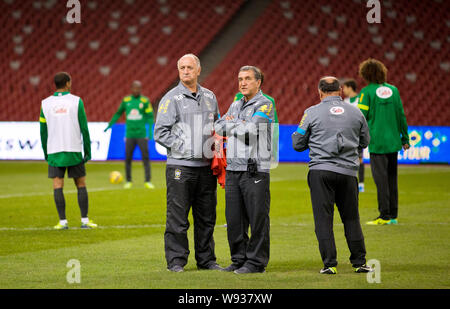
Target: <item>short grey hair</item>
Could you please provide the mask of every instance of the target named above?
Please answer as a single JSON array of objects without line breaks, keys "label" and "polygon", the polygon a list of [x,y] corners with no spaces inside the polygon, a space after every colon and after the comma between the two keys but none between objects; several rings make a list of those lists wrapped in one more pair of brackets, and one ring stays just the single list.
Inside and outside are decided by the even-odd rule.
[{"label": "short grey hair", "polygon": [[244,71],[253,71],[256,80],[261,80],[262,82],[263,77],[262,73],[260,69],[254,66],[247,65],[240,68],[239,72]]},{"label": "short grey hair", "polygon": [[179,60],[177,62],[177,67],[179,67],[179,64],[180,60],[186,57],[190,57],[194,59],[196,63],[199,68],[201,67],[201,64],[199,58],[195,55],[191,53],[183,55],[180,59],[179,57]]}]

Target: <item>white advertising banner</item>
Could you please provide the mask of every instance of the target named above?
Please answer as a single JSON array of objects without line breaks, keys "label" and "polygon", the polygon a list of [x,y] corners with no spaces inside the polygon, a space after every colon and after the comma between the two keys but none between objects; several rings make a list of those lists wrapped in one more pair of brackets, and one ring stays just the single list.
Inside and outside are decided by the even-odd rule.
[{"label": "white advertising banner", "polygon": [[[40,126],[39,122],[0,122],[0,159],[23,160],[44,160],[44,156],[41,144],[40,135]],[[88,123],[88,125],[91,141],[91,146],[92,160],[106,160],[108,155],[109,146],[111,134],[111,130],[103,132],[107,125],[106,122],[98,122],[94,123]]]}]

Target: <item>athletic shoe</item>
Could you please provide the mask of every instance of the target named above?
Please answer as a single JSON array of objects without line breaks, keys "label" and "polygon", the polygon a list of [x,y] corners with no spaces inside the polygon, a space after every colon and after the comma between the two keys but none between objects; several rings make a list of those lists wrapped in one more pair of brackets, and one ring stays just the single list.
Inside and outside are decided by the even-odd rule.
[{"label": "athletic shoe", "polygon": [[364,183],[359,183],[358,190],[359,188],[359,192],[364,192],[365,188],[364,190]]},{"label": "athletic shoe", "polygon": [[58,230],[67,230],[69,228],[67,223],[63,225],[59,223],[53,227],[53,229]]},{"label": "athletic shoe", "polygon": [[265,271],[265,269],[259,270],[252,270],[247,267],[244,266],[234,271],[235,274],[243,274],[260,273],[264,273]]},{"label": "athletic shoe", "polygon": [[238,269],[242,267],[241,266],[234,264],[232,264],[227,267],[222,269],[222,271],[227,272],[233,272]]},{"label": "athletic shoe", "polygon": [[388,224],[393,225],[397,225],[398,224],[398,220],[396,219],[391,219]]},{"label": "athletic shoe", "polygon": [[98,225],[96,224],[91,220],[90,219],[88,223],[82,223],[81,226],[82,229],[94,229],[98,227]]},{"label": "athletic shoe", "polygon": [[355,273],[369,273],[374,271],[374,269],[370,267],[365,264],[364,265],[357,267],[355,267],[353,268]]},{"label": "athletic shoe", "polygon": [[381,218],[379,218],[375,219],[376,220],[366,222],[367,225],[385,225],[389,224],[390,220],[385,220]]},{"label": "athletic shoe", "polygon": [[151,182],[147,182],[143,185],[148,189],[155,189],[155,187]]},{"label": "athletic shoe", "polygon": [[320,270],[320,274],[328,274],[330,275],[337,274],[337,270],[336,267],[324,267],[324,268]]},{"label": "athletic shoe", "polygon": [[166,269],[171,272],[179,273],[184,271],[184,268],[182,266],[178,265],[175,265],[169,268]]},{"label": "athletic shoe", "polygon": [[206,267],[202,267],[198,266],[198,270],[217,270],[221,271],[224,269],[221,267],[216,263],[213,263],[211,264],[210,265]]},{"label": "athletic shoe", "polygon": [[124,189],[130,189],[132,186],[132,182],[126,182],[124,185]]}]

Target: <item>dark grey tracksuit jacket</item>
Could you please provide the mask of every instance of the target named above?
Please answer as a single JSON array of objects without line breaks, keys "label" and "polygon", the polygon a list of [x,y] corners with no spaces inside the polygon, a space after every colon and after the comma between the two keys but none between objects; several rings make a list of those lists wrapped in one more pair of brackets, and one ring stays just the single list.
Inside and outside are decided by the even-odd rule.
[{"label": "dark grey tracksuit jacket", "polygon": [[297,131],[292,134],[293,148],[298,151],[303,151],[309,148],[310,152],[309,154],[310,158],[309,166],[310,170],[325,170],[356,177],[359,166],[359,157],[358,150],[364,149],[370,142],[369,128],[365,119],[359,108],[353,106],[345,103],[340,96],[332,96],[326,98],[320,103],[309,108],[305,111],[302,119]]},{"label": "dark grey tracksuit jacket", "polygon": [[182,267],[186,265],[190,251],[188,242],[187,231],[189,227],[188,214],[191,207],[194,221],[195,256],[198,268],[207,268],[216,261],[213,235],[216,219],[216,208],[217,200],[216,196],[217,180],[210,168],[211,159],[213,154],[210,147],[213,143],[214,121],[220,117],[217,101],[213,92],[198,85],[196,97],[180,82],[177,86],[168,92],[160,101],[155,126],[154,137],[156,142],[167,148],[166,182],[167,186],[167,213],[166,228],[164,236],[166,261],[169,269],[177,264]]}]

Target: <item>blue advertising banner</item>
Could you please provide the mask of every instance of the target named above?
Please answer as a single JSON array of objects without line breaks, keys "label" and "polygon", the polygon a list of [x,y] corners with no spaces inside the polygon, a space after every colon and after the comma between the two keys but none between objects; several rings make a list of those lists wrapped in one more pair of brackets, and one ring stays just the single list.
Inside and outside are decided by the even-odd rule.
[{"label": "blue advertising banner", "polygon": [[[125,124],[116,124],[112,127],[112,131],[110,145],[108,153],[108,160],[125,160]],[[154,140],[149,140],[149,155],[151,160],[166,160],[166,154],[163,147],[155,143]],[[142,160],[142,155],[138,146],[133,153],[133,160]]]},{"label": "blue advertising banner", "polygon": [[[411,148],[406,151],[400,151],[398,157],[399,163],[404,164],[433,163],[443,163],[450,164],[450,145],[448,138],[450,135],[450,127],[440,127],[410,126],[409,131]],[[279,125],[279,162],[309,162],[309,152],[307,151],[300,153],[295,151],[292,147],[291,134],[297,129],[297,125]],[[115,124],[112,129],[111,140],[109,146],[108,159],[113,160],[123,160],[125,157],[125,143],[124,138],[125,128],[125,124]],[[149,146],[150,156],[151,160],[166,160],[165,150],[162,146],[155,144],[154,140],[149,140]],[[132,158],[136,160],[141,160],[141,154],[139,148],[137,147]],[[370,158],[368,149],[364,150],[364,162],[368,163]]]},{"label": "blue advertising banner", "polygon": [[[408,130],[410,137],[410,142],[411,148],[406,151],[401,150],[398,155],[398,163],[403,164],[434,163],[445,163],[450,164],[450,145],[448,138],[450,135],[450,127],[416,126],[410,126]],[[279,142],[280,154],[279,158],[280,162],[309,162],[309,157],[308,151],[301,153],[294,151],[292,147],[291,134],[297,129],[297,125],[280,125],[280,140]],[[366,163],[370,162],[369,150],[365,148],[363,156]]]}]

